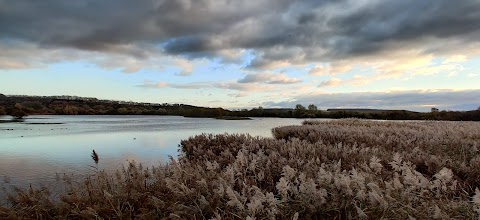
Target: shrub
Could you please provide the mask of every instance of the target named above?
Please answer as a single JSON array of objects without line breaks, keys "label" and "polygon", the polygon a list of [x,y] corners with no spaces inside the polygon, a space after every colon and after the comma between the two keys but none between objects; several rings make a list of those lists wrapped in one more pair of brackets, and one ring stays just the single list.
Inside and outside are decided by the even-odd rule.
[{"label": "shrub", "polygon": [[4,107],[2,106],[0,106],[0,116],[6,115],[6,111]]},{"label": "shrub", "polygon": [[11,113],[9,114],[12,116],[16,118],[17,119],[21,119],[26,116],[27,116],[27,114],[24,109],[24,108],[21,104],[17,103],[14,107]]}]

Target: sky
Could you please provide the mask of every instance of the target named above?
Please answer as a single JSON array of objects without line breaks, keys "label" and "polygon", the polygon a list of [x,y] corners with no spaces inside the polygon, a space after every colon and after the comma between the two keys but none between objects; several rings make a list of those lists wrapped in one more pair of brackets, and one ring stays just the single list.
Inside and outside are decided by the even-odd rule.
[{"label": "sky", "polygon": [[443,110],[471,110],[480,107],[480,0],[298,0],[261,0],[249,1],[227,0],[42,0],[0,0],[0,93],[10,95],[70,95],[128,101],[160,103],[177,103],[233,109],[263,107],[293,108],[297,104],[307,105],[314,104],[320,109],[337,108],[371,108],[428,111],[434,107]]}]

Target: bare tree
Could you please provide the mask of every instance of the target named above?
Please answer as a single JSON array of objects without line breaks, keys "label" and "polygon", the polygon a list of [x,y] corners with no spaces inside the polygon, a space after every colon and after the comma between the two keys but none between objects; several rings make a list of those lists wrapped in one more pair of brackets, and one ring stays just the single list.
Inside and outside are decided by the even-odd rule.
[{"label": "bare tree", "polygon": [[303,105],[299,104],[297,104],[295,108],[295,110],[300,110],[301,111],[305,110],[305,107]]}]

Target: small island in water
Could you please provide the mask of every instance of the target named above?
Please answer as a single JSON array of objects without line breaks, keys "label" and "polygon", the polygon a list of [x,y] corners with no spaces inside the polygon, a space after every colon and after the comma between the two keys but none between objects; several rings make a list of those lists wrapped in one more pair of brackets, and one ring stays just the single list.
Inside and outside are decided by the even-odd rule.
[{"label": "small island in water", "polygon": [[214,119],[225,120],[253,120],[253,119],[248,117],[232,116],[220,116],[222,117],[217,117]]}]

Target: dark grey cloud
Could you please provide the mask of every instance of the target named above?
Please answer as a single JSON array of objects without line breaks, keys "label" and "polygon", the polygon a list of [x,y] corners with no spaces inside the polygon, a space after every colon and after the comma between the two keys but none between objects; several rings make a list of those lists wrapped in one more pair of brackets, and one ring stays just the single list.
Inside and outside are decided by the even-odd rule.
[{"label": "dark grey cloud", "polygon": [[[55,0],[0,0],[0,40],[10,39],[21,40],[52,48],[65,47],[105,52],[130,54],[138,58],[144,58],[151,55],[142,48],[154,46],[167,53],[189,57],[222,56],[216,52],[227,49],[253,49],[257,57],[247,66],[253,68],[262,68],[273,62],[279,62],[287,60],[291,62],[320,61],[370,54],[407,45],[429,37],[433,42],[453,39],[467,44],[478,41],[480,26],[480,2],[476,0],[402,0],[378,0],[364,1],[342,0],[309,0],[301,1],[279,0],[236,1],[228,0],[79,0],[75,1]],[[426,45],[424,50],[432,50]]]},{"label": "dark grey cloud", "polygon": [[333,48],[343,48],[334,53],[359,54],[367,53],[382,49],[388,42],[400,42],[413,41],[421,38],[430,37],[442,39],[446,39],[452,37],[458,37],[463,38],[467,41],[474,41],[474,37],[478,36],[480,14],[478,12],[480,9],[480,2],[475,0],[465,0],[455,1],[443,0],[423,1],[408,0],[404,1],[375,1],[376,3],[367,6],[348,15],[335,17],[328,22],[330,26],[336,27],[336,31],[337,40],[332,42]]},{"label": "dark grey cloud", "polygon": [[429,111],[433,106],[442,110],[473,110],[480,106],[480,89],[475,90],[416,90],[385,92],[369,92],[347,93],[315,94],[298,97],[291,101],[281,102],[273,102],[263,103],[267,106],[284,107],[293,107],[297,104],[316,104],[320,109],[337,108],[364,108],[387,109],[399,109],[419,111]]}]

